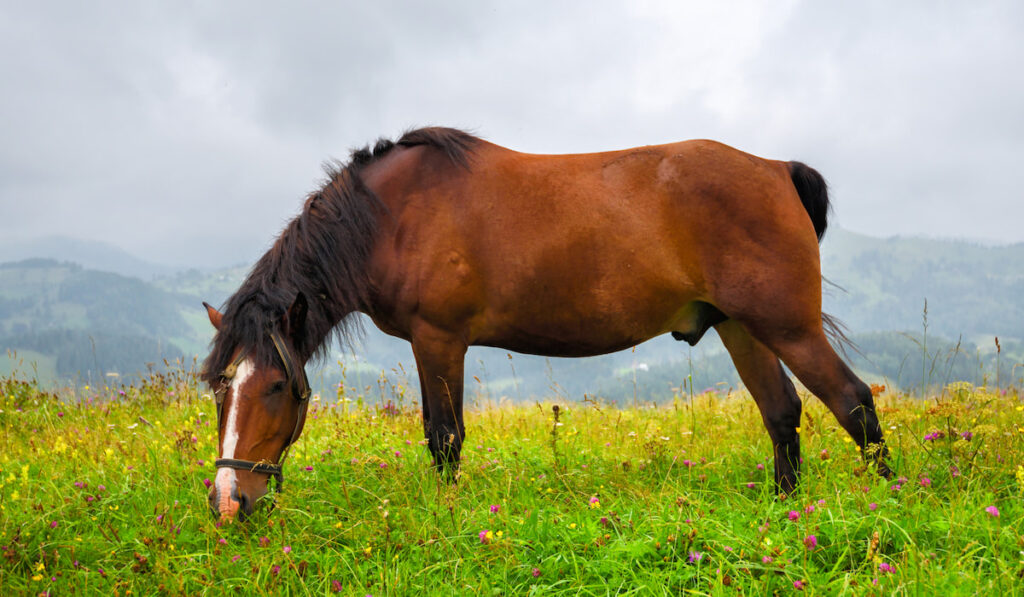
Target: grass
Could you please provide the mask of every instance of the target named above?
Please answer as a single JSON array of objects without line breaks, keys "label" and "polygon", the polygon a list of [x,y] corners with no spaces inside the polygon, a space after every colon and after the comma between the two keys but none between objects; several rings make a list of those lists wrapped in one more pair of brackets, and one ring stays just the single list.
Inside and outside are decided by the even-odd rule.
[{"label": "grass", "polygon": [[883,480],[867,469],[830,414],[814,398],[807,398],[801,430],[805,463],[800,489],[782,501],[772,491],[770,444],[749,395],[707,393],[655,409],[619,409],[591,402],[559,402],[557,421],[551,404],[494,405],[467,413],[468,434],[459,483],[445,484],[430,468],[418,412],[407,404],[383,410],[343,396],[313,402],[307,428],[288,461],[286,491],[246,523],[217,524],[207,509],[205,480],[212,480],[216,445],[214,405],[188,374],[174,373],[132,388],[78,388],[53,393],[12,377],[0,379],[3,452],[0,458],[0,594],[195,594],[199,593],[393,595],[416,594],[792,594],[967,594],[1020,592],[1024,554],[1024,405],[1017,390],[997,393],[957,383],[928,401],[885,393],[877,398],[900,480]]}]

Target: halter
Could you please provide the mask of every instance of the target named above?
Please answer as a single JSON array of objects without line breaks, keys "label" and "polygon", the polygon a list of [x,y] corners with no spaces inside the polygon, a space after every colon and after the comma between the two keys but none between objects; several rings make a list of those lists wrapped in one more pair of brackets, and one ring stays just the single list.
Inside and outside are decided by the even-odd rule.
[{"label": "halter", "polygon": [[[270,475],[276,479],[278,492],[283,491],[283,463],[292,445],[298,438],[302,424],[305,418],[311,391],[306,373],[303,367],[297,366],[280,333],[276,330],[267,330],[269,335],[283,364],[291,394],[300,404],[300,409],[292,435],[286,444],[277,464],[263,460],[258,462],[238,459],[220,458],[215,460],[214,464],[217,469],[228,468]],[[246,356],[246,352],[240,352],[236,359],[222,371],[220,377],[225,383],[235,376],[238,367]],[[217,411],[218,430],[220,429],[225,391],[215,392]],[[297,368],[301,375],[294,375]]]}]

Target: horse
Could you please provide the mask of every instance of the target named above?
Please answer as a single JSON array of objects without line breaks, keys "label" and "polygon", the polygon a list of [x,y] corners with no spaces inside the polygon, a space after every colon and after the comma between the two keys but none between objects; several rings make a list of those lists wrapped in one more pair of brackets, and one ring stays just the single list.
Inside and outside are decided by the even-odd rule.
[{"label": "horse", "polygon": [[215,516],[244,518],[268,491],[271,476],[283,483],[283,459],[303,430],[309,386],[303,366],[312,359],[322,358],[331,341],[351,338],[354,312],[365,313],[383,332],[411,342],[421,389],[423,433],[436,467],[450,471],[457,467],[466,433],[463,417],[464,354],[471,344],[545,356],[584,357],[625,349],[666,332],[693,345],[713,326],[758,407],[773,447],[775,485],[782,494],[794,491],[799,479],[801,399],[781,364],[826,405],[878,472],[889,477],[884,440],[870,390],[838,356],[825,333],[831,320],[822,313],[819,243],[827,227],[830,202],[824,177],[802,162],[763,159],[714,141],[697,140],[589,154],[545,155],[516,152],[456,129],[432,127],[408,131],[396,141],[382,139],[327,167],[327,180],[306,198],[301,211],[286,227],[220,311],[204,303],[215,334],[201,374],[217,396],[220,459],[208,499]]}]

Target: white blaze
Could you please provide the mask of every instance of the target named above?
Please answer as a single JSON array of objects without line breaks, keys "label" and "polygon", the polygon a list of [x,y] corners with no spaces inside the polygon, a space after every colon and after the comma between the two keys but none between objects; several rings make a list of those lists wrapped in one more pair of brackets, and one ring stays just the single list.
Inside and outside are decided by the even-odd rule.
[{"label": "white blaze", "polygon": [[[238,413],[242,395],[241,390],[247,380],[255,370],[249,358],[240,363],[232,380],[226,398],[231,397],[227,407],[226,420],[222,445],[222,453],[220,457],[228,459],[234,458],[239,437],[238,430]],[[235,470],[230,468],[220,468],[217,472],[215,482],[219,490],[224,491],[223,495],[228,495],[231,487],[236,479]]]}]

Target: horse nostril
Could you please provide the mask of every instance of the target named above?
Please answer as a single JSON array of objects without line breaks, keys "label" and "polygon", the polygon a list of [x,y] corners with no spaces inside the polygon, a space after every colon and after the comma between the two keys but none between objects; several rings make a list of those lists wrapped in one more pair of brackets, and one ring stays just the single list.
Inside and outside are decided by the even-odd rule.
[{"label": "horse nostril", "polygon": [[253,510],[252,503],[248,495],[244,492],[235,490],[237,491],[232,492],[232,498],[236,500],[239,504],[238,516],[240,521],[244,521],[247,515],[251,514]]}]

